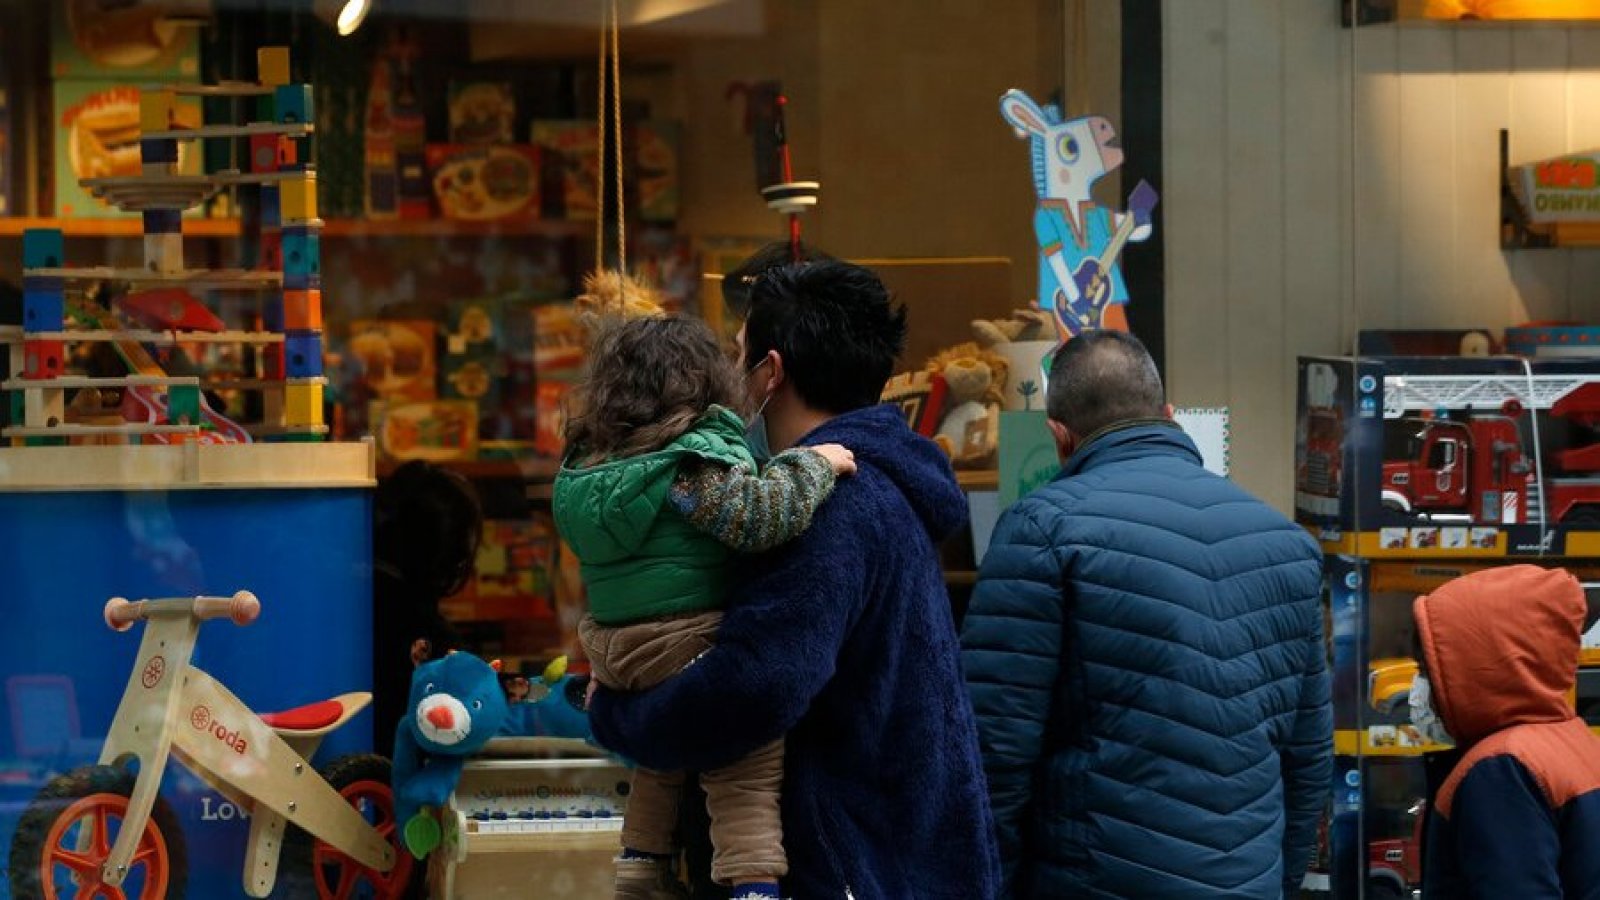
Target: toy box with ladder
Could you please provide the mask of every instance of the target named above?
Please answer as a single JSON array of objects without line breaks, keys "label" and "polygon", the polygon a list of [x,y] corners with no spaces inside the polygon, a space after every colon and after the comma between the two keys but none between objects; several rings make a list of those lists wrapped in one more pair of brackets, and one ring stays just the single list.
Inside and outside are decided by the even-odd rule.
[{"label": "toy box with ladder", "polygon": [[1296,518],[1321,538],[1327,551],[1398,557],[1600,556],[1600,363],[1592,360],[1525,360],[1518,358],[1361,357],[1300,359],[1296,452]]}]

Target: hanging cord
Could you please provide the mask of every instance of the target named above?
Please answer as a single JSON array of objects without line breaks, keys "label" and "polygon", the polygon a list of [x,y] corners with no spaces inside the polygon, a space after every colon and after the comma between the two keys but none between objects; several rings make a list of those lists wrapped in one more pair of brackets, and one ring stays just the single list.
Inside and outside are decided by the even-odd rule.
[{"label": "hanging cord", "polygon": [[603,3],[597,60],[597,89],[598,93],[596,111],[597,118],[596,165],[596,212],[595,263],[594,270],[597,274],[604,269],[606,194],[606,187],[603,175],[606,144],[605,139],[605,97],[607,73],[607,32],[611,8],[609,3]]},{"label": "hanging cord", "polygon": [[603,0],[598,56],[597,87],[596,246],[595,273],[605,269],[605,227],[607,215],[605,165],[608,124],[606,97],[608,76],[610,81],[611,101],[609,112],[609,143],[612,154],[617,251],[617,271],[626,272],[626,242],[621,90],[620,85],[620,14],[617,0]]},{"label": "hanging cord", "polygon": [[617,229],[617,249],[618,271],[626,273],[626,245],[624,175],[620,65],[620,17],[618,0],[609,0],[611,15],[611,32],[612,138],[615,187],[614,197]]}]

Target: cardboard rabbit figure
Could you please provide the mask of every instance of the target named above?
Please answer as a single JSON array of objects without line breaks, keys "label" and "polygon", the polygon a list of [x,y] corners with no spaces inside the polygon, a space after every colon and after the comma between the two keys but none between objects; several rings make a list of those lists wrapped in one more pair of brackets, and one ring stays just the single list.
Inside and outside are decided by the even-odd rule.
[{"label": "cardboard rabbit figure", "polygon": [[1151,213],[1159,198],[1155,190],[1142,180],[1129,197],[1127,211],[1121,214],[1096,204],[1091,193],[1094,183],[1120,166],[1124,158],[1111,123],[1099,116],[1065,120],[1055,105],[1040,107],[1024,92],[1012,88],[1001,97],[1001,114],[1020,136],[1031,140],[1034,182],[1039,201],[1033,221],[1040,254],[1039,306],[1054,313],[1058,335],[1063,342],[1083,331],[1101,328],[1128,330],[1124,306],[1130,299],[1117,261],[1126,242],[1147,240],[1153,232]]}]

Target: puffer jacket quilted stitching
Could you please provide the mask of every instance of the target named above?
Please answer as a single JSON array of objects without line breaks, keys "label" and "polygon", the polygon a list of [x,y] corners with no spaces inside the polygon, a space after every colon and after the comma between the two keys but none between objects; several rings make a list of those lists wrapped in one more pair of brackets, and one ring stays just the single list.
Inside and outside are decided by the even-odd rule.
[{"label": "puffer jacket quilted stitching", "polygon": [[1074,455],[1057,479],[1009,509],[996,529],[963,630],[964,664],[977,715],[1009,895],[1020,898],[1101,897],[1148,898],[1219,896],[1246,898],[1293,896],[1308,863],[1331,775],[1331,715],[1322,630],[1320,554],[1304,532],[1227,480],[1205,471],[1192,441],[1171,424],[1143,423],[1098,436]]}]

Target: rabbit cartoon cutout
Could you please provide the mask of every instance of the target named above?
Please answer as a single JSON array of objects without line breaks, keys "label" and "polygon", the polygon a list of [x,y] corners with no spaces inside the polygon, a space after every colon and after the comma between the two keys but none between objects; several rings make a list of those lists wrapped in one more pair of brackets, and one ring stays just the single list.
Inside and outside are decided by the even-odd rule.
[{"label": "rabbit cartoon cutout", "polygon": [[1039,200],[1033,221],[1040,255],[1038,304],[1053,313],[1058,334],[1063,342],[1081,332],[1101,328],[1128,330],[1124,306],[1130,298],[1117,260],[1125,244],[1147,240],[1153,232],[1151,213],[1158,200],[1157,192],[1142,180],[1128,198],[1127,211],[1121,214],[1095,204],[1091,192],[1096,181],[1119,167],[1124,159],[1113,126],[1101,116],[1065,120],[1055,105],[1039,106],[1026,93],[1015,89],[1007,91],[1001,99],[1002,116],[1031,145],[1034,183]]}]

